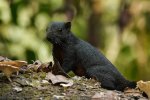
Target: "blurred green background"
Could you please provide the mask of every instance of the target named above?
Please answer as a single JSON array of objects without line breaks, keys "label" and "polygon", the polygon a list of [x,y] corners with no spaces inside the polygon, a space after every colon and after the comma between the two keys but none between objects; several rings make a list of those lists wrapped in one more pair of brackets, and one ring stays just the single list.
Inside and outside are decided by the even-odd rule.
[{"label": "blurred green background", "polygon": [[150,1],[148,0],[0,0],[0,55],[5,56],[12,59],[19,59],[26,60],[32,64],[32,60],[38,59],[44,62],[50,61],[52,60],[51,51],[51,44],[45,40],[45,30],[49,22],[56,21],[72,21],[72,31],[76,36],[89,42],[103,52],[110,61],[118,68],[121,73],[129,79],[136,80],[150,80],[150,44],[149,46],[150,40]]}]

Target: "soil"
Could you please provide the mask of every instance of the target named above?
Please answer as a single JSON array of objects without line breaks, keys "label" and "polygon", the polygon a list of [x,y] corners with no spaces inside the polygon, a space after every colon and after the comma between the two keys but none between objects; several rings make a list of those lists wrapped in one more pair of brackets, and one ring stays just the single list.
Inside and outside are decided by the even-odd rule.
[{"label": "soil", "polygon": [[44,100],[92,100],[90,99],[95,100],[148,100],[147,98],[143,97],[140,93],[132,92],[128,92],[128,93],[112,90],[107,90],[100,87],[100,83],[92,79],[87,79],[83,77],[79,77],[75,76],[71,78],[73,81],[74,82],[72,86],[68,87],[63,87],[58,84],[53,85],[50,81],[45,80],[45,77],[46,73],[44,72],[32,72],[28,73],[19,73],[19,75],[17,75],[13,74],[11,77],[12,82],[9,81],[3,73],[0,73],[0,100]]},{"label": "soil", "polygon": [[[53,80],[47,79],[47,76],[51,78],[53,79],[57,76],[52,74],[47,74],[51,72],[52,63],[43,63],[37,60],[33,64],[29,64],[25,67],[19,67],[25,63],[22,61],[12,61],[11,63],[11,60],[0,56],[0,60],[1,64],[0,69],[0,100],[148,100],[147,98],[143,96],[141,92],[137,89],[127,89],[126,91],[122,92],[114,90],[108,90],[101,88],[101,87],[100,83],[93,79],[88,79],[84,77],[80,77],[76,76],[69,78],[64,78],[60,79],[63,81],[58,81],[57,79]],[[7,77],[9,75],[5,75],[14,68],[15,68],[18,67],[19,69],[19,73],[17,76],[15,71],[11,76],[9,81]],[[64,82],[65,79],[71,80],[72,83],[68,85],[62,85],[60,84]],[[4,72],[6,73],[4,75],[3,71]],[[54,75],[52,76],[48,76],[49,75]],[[62,78],[62,75],[58,75],[61,76]],[[55,80],[55,85],[54,83]]]}]

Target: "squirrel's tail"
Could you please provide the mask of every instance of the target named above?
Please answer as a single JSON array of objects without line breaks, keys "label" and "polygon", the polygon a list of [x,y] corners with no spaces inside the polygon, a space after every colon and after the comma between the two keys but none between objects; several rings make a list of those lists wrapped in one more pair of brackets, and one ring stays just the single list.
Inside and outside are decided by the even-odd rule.
[{"label": "squirrel's tail", "polygon": [[124,82],[120,82],[118,86],[117,84],[116,90],[123,91],[126,89],[124,88],[128,88],[126,87],[131,88],[136,88],[137,83],[133,81],[133,82],[126,80]]}]

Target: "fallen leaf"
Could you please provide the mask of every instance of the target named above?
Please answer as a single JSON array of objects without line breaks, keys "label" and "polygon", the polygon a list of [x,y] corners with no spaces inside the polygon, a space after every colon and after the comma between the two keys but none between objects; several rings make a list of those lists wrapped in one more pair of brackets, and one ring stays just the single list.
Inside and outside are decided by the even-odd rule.
[{"label": "fallen leaf", "polygon": [[44,63],[40,62],[42,61],[36,60],[33,64],[29,64],[28,67],[27,71],[32,72],[32,71],[37,72],[50,72],[52,68],[52,62]]},{"label": "fallen leaf", "polygon": [[47,80],[51,80],[53,84],[55,84],[59,82],[59,80],[55,78],[57,77],[50,72],[48,73],[47,74],[45,78]]},{"label": "fallen leaf", "polygon": [[10,81],[11,81],[10,77],[13,72],[17,72],[17,74],[20,68],[21,67],[27,64],[27,62],[23,61],[3,61],[5,62],[0,62],[0,70],[6,75],[9,80]]},{"label": "fallen leaf", "polygon": [[15,90],[17,92],[21,92],[22,90],[22,88],[17,86],[12,89]]},{"label": "fallen leaf", "polygon": [[65,83],[69,85],[73,85],[71,84],[74,83],[67,78],[61,75],[56,75],[56,76],[50,72],[47,73],[49,74],[47,74],[45,79],[50,80],[52,80],[50,81],[54,84],[61,83]]},{"label": "fallen leaf", "polygon": [[66,84],[62,83],[60,85],[66,88],[67,87],[69,87],[73,85],[73,80],[68,80],[69,83]]},{"label": "fallen leaf", "polygon": [[35,60],[37,61],[33,61],[33,64],[28,64],[26,72],[37,72],[38,68],[42,65],[42,62],[39,60]]},{"label": "fallen leaf", "polygon": [[15,72],[19,71],[19,68],[14,66],[2,64],[0,64],[0,69],[6,76],[11,83],[12,79],[11,81],[10,76],[13,72]]},{"label": "fallen leaf", "polygon": [[36,65],[32,64],[28,64],[26,72],[37,72],[38,67]]},{"label": "fallen leaf", "polygon": [[8,61],[0,62],[0,64],[10,65],[13,66],[17,67],[21,67],[28,64],[27,63],[26,61],[17,60],[15,61]]},{"label": "fallen leaf", "polygon": [[42,82],[40,83],[44,84],[48,84],[50,83],[46,80],[42,80]]},{"label": "fallen leaf", "polygon": [[142,94],[139,90],[135,89],[131,89],[129,88],[125,90],[124,93],[125,95],[130,96],[128,95],[137,96],[142,96]]},{"label": "fallen leaf", "polygon": [[57,79],[62,83],[69,83],[69,79],[64,76],[60,75],[56,75],[56,79]]},{"label": "fallen leaf", "polygon": [[52,69],[52,62],[47,62],[49,63],[42,63],[41,66],[38,67],[37,72],[50,72]]},{"label": "fallen leaf", "polygon": [[138,81],[137,83],[137,87],[142,91],[146,93],[149,99],[150,99],[150,81],[145,82],[141,80],[142,81]]}]

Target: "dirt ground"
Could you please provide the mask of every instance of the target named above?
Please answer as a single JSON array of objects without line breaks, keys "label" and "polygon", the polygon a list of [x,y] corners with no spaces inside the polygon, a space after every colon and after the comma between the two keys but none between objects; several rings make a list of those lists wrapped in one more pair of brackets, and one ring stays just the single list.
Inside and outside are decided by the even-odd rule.
[{"label": "dirt ground", "polygon": [[[34,64],[28,64],[24,61],[13,61],[9,59],[5,58],[1,56],[0,59],[0,100],[149,100],[145,97],[143,97],[142,92],[141,92],[137,89],[127,89],[126,91],[122,92],[114,90],[108,90],[101,88],[101,87],[100,83],[93,79],[88,79],[84,77],[80,77],[76,76],[68,78],[65,77],[61,75],[55,75],[51,73],[52,69],[51,71],[52,64],[51,62],[45,63],[43,63],[38,60],[34,62],[32,63]],[[17,75],[16,72],[20,72]],[[13,74],[9,73],[13,72]]]},{"label": "dirt ground", "polygon": [[90,99],[95,100],[148,100],[148,99],[144,97],[139,93],[128,91],[130,92],[123,92],[107,90],[100,87],[100,83],[99,83],[92,79],[87,79],[83,77],[78,77],[76,76],[70,79],[73,80],[73,85],[69,87],[65,87],[61,86],[58,84],[53,85],[50,81],[45,80],[45,77],[46,73],[44,72],[35,73],[37,72],[31,72],[33,73],[19,73],[19,75],[17,75],[13,74],[11,77],[12,82],[9,81],[3,73],[0,73],[0,100],[92,100]]}]

